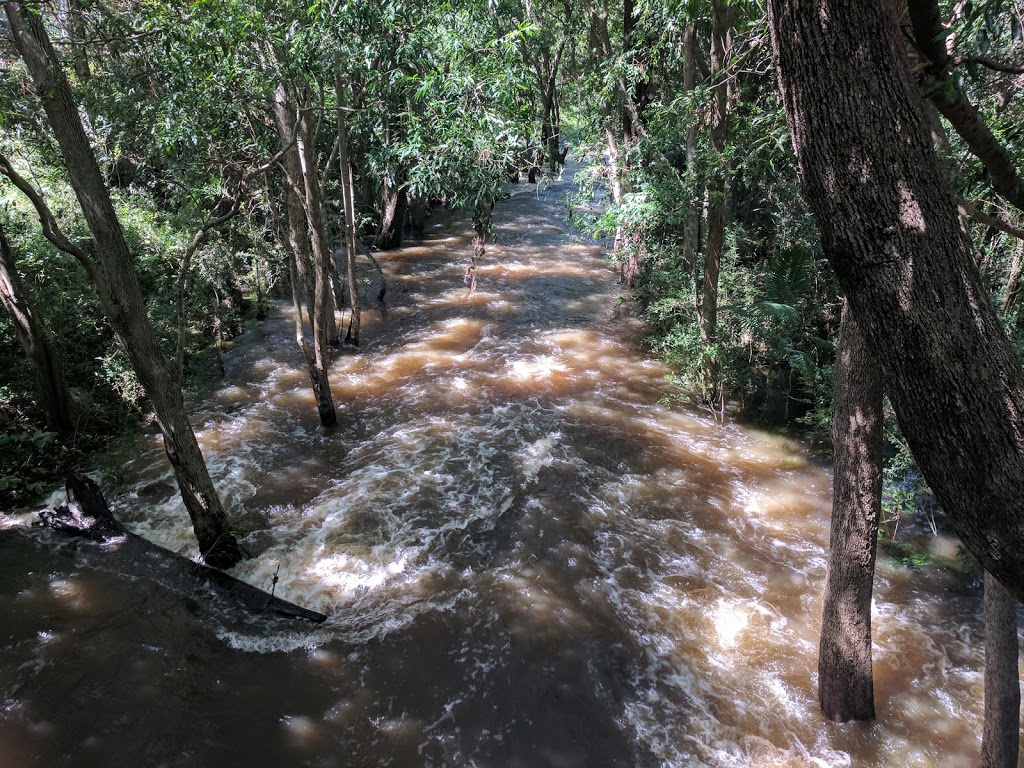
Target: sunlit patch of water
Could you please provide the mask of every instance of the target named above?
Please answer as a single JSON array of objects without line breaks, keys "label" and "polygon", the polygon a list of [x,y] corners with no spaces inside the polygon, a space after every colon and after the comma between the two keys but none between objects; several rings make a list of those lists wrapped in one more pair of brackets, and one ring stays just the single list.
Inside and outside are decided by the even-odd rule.
[{"label": "sunlit patch of water", "polygon": [[[320,430],[288,310],[282,307],[226,354],[229,383],[198,405],[197,432],[213,477],[251,557],[233,570],[242,579],[329,615],[325,625],[273,633],[213,620],[227,666],[261,653],[261,665],[287,658],[288,670],[318,690],[317,706],[288,705],[268,727],[299,755],[343,754],[356,764],[468,765],[531,764],[516,747],[543,742],[549,764],[569,764],[587,753],[595,764],[731,767],[963,765],[976,761],[981,689],[978,595],[955,579],[927,578],[880,562],[875,601],[875,671],[880,721],[870,726],[827,726],[816,709],[816,652],[830,500],[830,479],[792,442],[659,403],[668,392],[665,367],[636,353],[637,323],[617,312],[614,279],[590,247],[568,243],[561,228],[557,189],[519,190],[512,225],[499,222],[498,241],[478,266],[478,290],[471,294],[461,278],[470,254],[468,230],[432,232],[425,243],[380,256],[395,300],[388,317],[368,308],[365,348],[338,353],[330,372],[341,425],[331,432]],[[158,438],[147,438],[124,468],[113,500],[116,513],[140,534],[191,557],[199,554]],[[61,603],[83,615],[102,600],[72,579],[58,577],[14,600],[20,605]],[[31,682],[63,634],[36,637],[20,679]],[[10,708],[25,696],[5,691],[0,706]],[[22,518],[0,517],[0,527],[20,526]]]}]

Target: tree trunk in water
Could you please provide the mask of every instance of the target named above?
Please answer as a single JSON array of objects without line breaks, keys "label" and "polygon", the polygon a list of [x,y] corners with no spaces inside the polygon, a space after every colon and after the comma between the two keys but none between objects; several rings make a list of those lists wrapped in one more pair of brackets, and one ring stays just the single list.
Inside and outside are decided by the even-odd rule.
[{"label": "tree trunk in water", "polygon": [[[730,11],[722,0],[713,3],[712,49],[711,62],[713,75],[718,81],[714,87],[709,138],[711,151],[719,167],[708,190],[707,243],[700,313],[700,331],[706,349],[714,346],[717,334],[718,285],[721,261],[724,251],[726,219],[726,169],[721,160],[728,136],[728,83],[724,75],[727,66]],[[714,354],[705,353],[702,364],[703,398],[713,406],[722,405],[720,364]]]},{"label": "tree trunk in water", "polygon": [[964,544],[1017,597],[1024,596],[1024,499],[1019,490],[1024,472],[1024,375],[978,274],[969,238],[959,227],[957,205],[932,144],[920,106],[918,90],[908,70],[895,2],[771,0],[769,6],[773,41],[783,100],[809,203],[821,232],[823,245],[860,328],[878,362],[902,430],[923,473]]},{"label": "tree trunk in water", "polygon": [[394,184],[384,180],[382,198],[383,210],[381,224],[375,242],[376,247],[382,250],[388,250],[401,247],[407,203],[407,194],[401,175],[397,174]]},{"label": "tree trunk in water", "polygon": [[[426,228],[427,206],[427,200],[421,196],[415,196],[410,201],[410,217],[411,231],[417,235],[423,235]],[[519,183],[518,168],[516,171],[516,177],[513,183]]]},{"label": "tree trunk in water", "polygon": [[826,717],[835,722],[874,719],[871,637],[871,600],[881,502],[883,445],[882,426],[883,386],[877,367],[848,308],[844,306],[838,343],[835,377],[834,413],[832,423],[834,490],[828,569],[825,586],[819,660],[819,702]]},{"label": "tree trunk in water", "polygon": [[27,10],[22,3],[10,0],[4,4],[15,42],[28,70],[62,152],[71,182],[96,245],[97,257],[82,263],[96,287],[112,328],[123,343],[135,371],[152,404],[164,438],[164,445],[199,543],[201,554],[210,565],[224,568],[232,566],[242,558],[185,411],[180,385],[174,374],[174,366],[159,345],[147,315],[145,301],[125,238],[66,79],[37,10]]},{"label": "tree trunk in water", "polygon": [[315,376],[313,382],[321,425],[331,428],[338,423],[328,378],[328,344],[327,331],[334,305],[330,275],[330,255],[324,227],[322,203],[316,161],[314,132],[309,111],[302,111],[296,124],[297,146],[305,195],[304,206],[312,247],[314,274],[313,284],[314,300],[311,311]]},{"label": "tree trunk in water", "polygon": [[47,332],[36,312],[17,272],[14,255],[0,222],[0,299],[14,327],[17,337],[31,364],[36,381],[40,405],[43,411],[46,429],[64,436],[72,433],[75,427],[74,404],[66,385],[60,365]]},{"label": "tree trunk in water", "polygon": [[336,71],[335,82],[338,105],[337,125],[339,148],[339,177],[342,193],[344,213],[344,225],[347,259],[347,282],[351,305],[351,319],[345,338],[355,346],[359,346],[361,322],[361,309],[356,270],[356,261],[358,244],[356,229],[354,183],[348,148],[348,135],[346,106],[344,97],[345,91],[340,72]]},{"label": "tree trunk in water", "polygon": [[[315,186],[315,202],[320,203],[318,178],[307,179],[300,150],[308,147],[307,140],[300,141],[298,134],[302,127],[290,98],[283,85],[279,85],[275,94],[274,115],[282,148],[295,145],[286,151],[281,160],[284,171],[288,230],[287,241],[296,317],[296,340],[303,353],[322,425],[328,427],[336,425],[336,415],[326,371],[327,324],[324,315],[333,311],[333,299],[330,293],[329,269],[322,227],[322,207],[310,212],[309,186]],[[314,236],[313,222],[317,220],[318,210],[320,227],[320,263],[310,264],[310,251]],[[312,353],[307,343],[302,325],[302,301],[308,308],[314,341]]]},{"label": "tree trunk in water", "polygon": [[180,555],[164,549],[126,530],[111,512],[97,484],[85,475],[71,475],[66,480],[67,502],[59,507],[40,511],[39,516],[41,524],[58,531],[104,544],[118,538],[117,548],[104,548],[107,553],[125,558],[127,552],[133,553],[125,562],[133,562],[133,571],[143,566],[157,570],[162,578],[174,573],[171,581],[183,588],[178,592],[183,597],[214,594],[221,599],[214,602],[220,604],[225,597],[252,612],[304,619],[323,624],[327,617],[323,614],[298,606],[250,585],[226,573],[208,568]]},{"label": "tree trunk in water", "polygon": [[985,709],[980,768],[1015,768],[1018,764],[1020,713],[1020,684],[1018,666],[1018,645],[1017,598],[986,571],[984,592],[985,642]]}]

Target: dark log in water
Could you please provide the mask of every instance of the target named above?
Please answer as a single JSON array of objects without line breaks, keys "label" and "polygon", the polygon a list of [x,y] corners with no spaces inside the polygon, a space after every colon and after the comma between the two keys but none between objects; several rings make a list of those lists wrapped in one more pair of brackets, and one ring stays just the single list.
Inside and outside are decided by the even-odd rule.
[{"label": "dark log in water", "polygon": [[177,583],[186,584],[190,582],[209,587],[221,596],[251,612],[275,614],[282,617],[307,620],[316,623],[323,623],[327,618],[325,614],[307,609],[277,597],[230,575],[160,547],[129,531],[113,516],[97,484],[87,476],[72,473],[66,481],[67,502],[56,509],[43,511],[38,514],[43,525],[58,531],[104,544],[142,563],[147,562],[164,570],[171,568],[178,571]]}]

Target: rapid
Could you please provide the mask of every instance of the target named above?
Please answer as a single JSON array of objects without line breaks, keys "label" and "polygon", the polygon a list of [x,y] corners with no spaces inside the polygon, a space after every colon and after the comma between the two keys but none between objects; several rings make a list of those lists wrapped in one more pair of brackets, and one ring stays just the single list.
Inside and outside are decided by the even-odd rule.
[{"label": "rapid", "polygon": [[[364,312],[363,349],[338,354],[329,373],[341,425],[321,430],[287,306],[278,306],[227,350],[224,383],[194,407],[193,422],[219,491],[252,556],[232,572],[275,594],[330,615],[324,626],[285,625],[250,618],[100,548],[32,528],[26,510],[0,515],[0,766],[580,766],[936,766],[966,768],[977,761],[981,728],[983,650],[979,585],[949,570],[910,569],[879,558],[874,616],[877,723],[839,726],[823,722],[816,703],[817,639],[830,510],[831,477],[799,444],[666,402],[666,368],[647,357],[601,248],[573,234],[565,222],[568,175],[541,188],[521,184],[495,210],[497,239],[478,268],[478,289],[470,295],[462,277],[469,260],[471,230],[463,218],[445,219],[414,244],[378,257],[388,277],[390,310]],[[99,477],[115,514],[134,531],[166,547],[195,557],[195,542],[157,437],[145,437],[115,475]]]}]

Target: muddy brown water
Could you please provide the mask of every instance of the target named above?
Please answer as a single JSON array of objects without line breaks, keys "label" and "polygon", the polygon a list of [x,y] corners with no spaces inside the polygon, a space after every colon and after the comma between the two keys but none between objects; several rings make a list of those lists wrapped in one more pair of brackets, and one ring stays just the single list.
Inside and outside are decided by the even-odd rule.
[{"label": "muddy brown water", "polygon": [[[224,385],[195,407],[194,422],[216,482],[254,557],[234,572],[267,589],[279,567],[278,594],[330,615],[325,626],[284,626],[248,617],[107,550],[28,529],[28,513],[0,515],[0,766],[602,766],[972,766],[978,757],[982,695],[980,603],[977,585],[953,573],[880,564],[875,605],[876,724],[839,726],[823,723],[815,704],[816,643],[828,529],[831,478],[794,443],[660,402],[668,392],[664,368],[642,354],[638,328],[621,308],[614,275],[597,247],[572,235],[564,223],[567,179],[541,187],[522,186],[496,210],[497,239],[479,269],[479,290],[470,296],[462,280],[470,250],[468,225],[460,218],[433,227],[421,242],[379,257],[389,275],[391,311],[367,311],[363,350],[339,355],[330,372],[342,426],[321,431],[284,306],[246,333],[228,353]],[[118,515],[135,531],[184,554],[196,554],[187,521],[156,438],[145,440],[119,473],[101,477]]]}]

